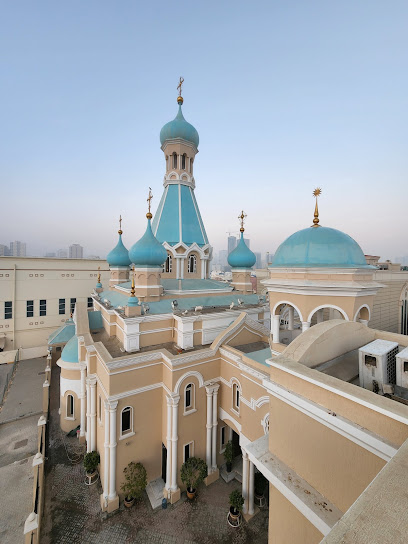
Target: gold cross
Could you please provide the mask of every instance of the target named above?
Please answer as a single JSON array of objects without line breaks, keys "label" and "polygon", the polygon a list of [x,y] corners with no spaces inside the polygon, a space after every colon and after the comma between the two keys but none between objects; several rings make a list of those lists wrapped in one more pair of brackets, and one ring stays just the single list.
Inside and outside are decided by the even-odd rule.
[{"label": "gold cross", "polygon": [[182,89],[182,85],[184,81],[184,78],[182,77],[180,77],[179,85],[177,86],[177,90],[179,90],[179,95],[181,98]]},{"label": "gold cross", "polygon": [[121,227],[122,219],[120,214],[119,222],[120,226],[120,231],[121,229]]},{"label": "gold cross", "polygon": [[241,228],[241,232],[245,231],[244,230],[244,221],[247,216],[247,214],[245,214],[243,210],[242,210],[241,214],[238,217],[239,221],[240,219]]},{"label": "gold cross", "polygon": [[152,192],[150,186],[149,188],[149,192],[147,200],[148,204],[148,212],[150,215],[151,209],[151,201],[153,197]]}]

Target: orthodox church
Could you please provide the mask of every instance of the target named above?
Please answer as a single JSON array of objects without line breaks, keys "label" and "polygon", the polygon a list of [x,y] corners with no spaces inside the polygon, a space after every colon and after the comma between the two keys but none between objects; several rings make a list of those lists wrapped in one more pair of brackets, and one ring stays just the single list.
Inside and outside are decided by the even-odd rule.
[{"label": "orthodox church", "polygon": [[[243,513],[248,523],[262,504],[255,497],[255,475],[258,471],[269,481],[269,542],[317,543],[337,530],[340,519],[348,527],[347,511],[367,490],[373,479],[385,470],[408,438],[408,407],[386,396],[391,378],[361,380],[369,360],[372,367],[393,344],[393,365],[408,365],[408,337],[368,328],[374,298],[381,285],[372,280],[374,268],[367,264],[362,249],[348,234],[320,225],[317,199],[321,189],[314,190],[316,201],[313,222],[280,244],[264,284],[269,296],[265,297],[253,293],[250,277],[256,258],[244,241],[244,211],[240,215],[240,241],[227,258],[232,270],[231,284],[208,279],[212,251],[195,196],[193,167],[199,144],[199,133],[183,116],[180,91],[177,116],[160,130],[160,141],[165,161],[164,191],[153,219],[149,192],[145,233],[127,250],[120,222],[117,246],[106,256],[110,269],[109,285],[102,285],[99,277],[93,295],[93,309],[77,303],[73,318],[51,336],[49,346],[63,348],[57,363],[60,367],[60,423],[64,432],[80,426],[79,440],[86,442],[87,451],[100,452],[101,510],[112,512],[119,507],[125,467],[132,461],[140,461],[147,469],[149,498],[156,506],[164,496],[171,503],[177,502],[185,489],[180,478],[181,466],[191,455],[205,459],[208,469],[205,484],[235,477],[242,481]],[[235,457],[232,472],[227,473],[223,454],[228,441],[232,441]]]}]

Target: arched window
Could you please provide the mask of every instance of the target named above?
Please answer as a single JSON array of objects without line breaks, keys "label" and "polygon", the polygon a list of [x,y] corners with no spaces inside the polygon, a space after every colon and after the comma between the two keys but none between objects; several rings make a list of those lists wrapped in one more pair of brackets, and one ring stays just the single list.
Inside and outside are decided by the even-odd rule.
[{"label": "arched window", "polygon": [[67,397],[66,417],[72,419],[74,419],[74,399],[73,395],[69,394]]},{"label": "arched window", "polygon": [[188,272],[191,273],[195,273],[197,268],[197,259],[195,255],[190,255],[188,259]]},{"label": "arched window", "polygon": [[234,382],[232,387],[233,399],[232,408],[237,412],[239,412],[240,404],[240,393],[241,393],[239,384]]},{"label": "arched window", "polygon": [[163,272],[168,272],[168,273],[172,271],[172,256],[170,255],[169,254],[164,264],[163,265]]},{"label": "arched window", "polygon": [[173,168],[176,169],[177,169],[177,155],[175,152],[172,154],[173,160]]},{"label": "arched window", "polygon": [[182,156],[181,167],[181,169],[185,170],[186,168],[186,155],[185,152]]},{"label": "arched window", "polygon": [[184,409],[185,413],[195,409],[195,387],[193,383],[188,383],[185,388],[184,399]]},{"label": "arched window", "polygon": [[264,433],[265,435],[269,433],[269,413],[267,413],[261,421],[263,427]]},{"label": "arched window", "polygon": [[123,409],[121,413],[121,434],[122,436],[130,433],[133,431],[133,408],[128,406]]}]

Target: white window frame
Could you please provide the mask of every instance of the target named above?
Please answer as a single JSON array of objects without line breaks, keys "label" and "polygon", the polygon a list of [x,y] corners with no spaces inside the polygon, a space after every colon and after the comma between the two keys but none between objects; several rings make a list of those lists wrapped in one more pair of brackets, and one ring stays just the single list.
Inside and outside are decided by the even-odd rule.
[{"label": "white window frame", "polygon": [[269,428],[270,416],[269,412],[266,414],[265,414],[264,418],[262,418],[261,422],[264,432],[265,436],[267,434],[269,434]]},{"label": "white window frame", "polygon": [[[196,273],[197,269],[197,256],[194,254],[192,254],[188,256],[188,273]],[[193,270],[191,270],[190,261],[192,258],[193,260]]]},{"label": "white window frame", "polygon": [[[162,269],[163,273],[171,273],[172,271],[172,257],[169,253],[168,255],[165,262],[164,261],[163,267]],[[168,271],[167,269],[168,267]]]},{"label": "white window frame", "polygon": [[[75,398],[73,394],[72,393],[68,393],[66,399],[66,412],[65,410],[66,415],[65,419],[70,420],[75,420]],[[68,414],[68,405],[69,397],[72,397],[72,414],[70,417]]]},{"label": "white window frame", "polygon": [[[135,434],[133,430],[133,407],[128,405],[121,410],[120,417],[120,440],[134,435]],[[130,410],[130,429],[123,432],[122,424],[122,420],[123,412],[128,409]]]},{"label": "white window frame", "polygon": [[[240,414],[240,410],[242,391],[241,385],[238,380],[234,379],[233,378],[232,385],[232,411],[238,415]],[[239,391],[238,402],[237,404],[236,402],[236,391]]]},{"label": "white window frame", "polygon": [[183,463],[186,461],[185,456],[185,450],[186,446],[189,446],[189,458],[194,457],[194,440],[183,445]]},{"label": "white window frame", "polygon": [[[26,317],[34,317],[34,300],[27,300],[26,303]],[[30,313],[32,315],[27,315]]]},{"label": "white window frame", "polygon": [[[190,383],[187,383],[184,389],[184,415],[188,415],[197,411],[195,407],[195,384],[192,382],[188,382]],[[186,406],[186,397],[187,389],[191,384],[191,388],[190,397],[191,403],[189,407]]]},{"label": "white window frame", "polygon": [[[66,300],[64,297],[63,299],[59,299],[58,303],[58,307],[59,315],[65,315],[66,313]],[[61,302],[62,301],[64,302]]]},{"label": "white window frame", "polygon": [[39,304],[39,316],[42,317],[46,316],[47,314],[47,300],[45,299],[40,299]]}]

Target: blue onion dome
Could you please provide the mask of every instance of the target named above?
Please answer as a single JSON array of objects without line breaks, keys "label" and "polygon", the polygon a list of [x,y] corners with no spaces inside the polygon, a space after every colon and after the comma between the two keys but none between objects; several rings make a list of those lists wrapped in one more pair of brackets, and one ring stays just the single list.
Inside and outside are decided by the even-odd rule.
[{"label": "blue onion dome", "polygon": [[315,225],[302,230],[291,235],[280,245],[275,254],[271,267],[275,268],[280,267],[322,267],[345,268],[363,268],[367,269],[374,268],[367,264],[363,251],[356,241],[348,235],[338,230],[332,228]]},{"label": "blue onion dome", "polygon": [[127,250],[122,241],[122,230],[118,230],[119,238],[118,242],[114,249],[109,252],[106,259],[110,267],[128,267],[131,263],[128,250]]},{"label": "blue onion dome", "polygon": [[164,125],[160,133],[160,141],[162,146],[165,141],[173,139],[182,139],[190,142],[194,144],[196,148],[198,148],[199,142],[199,136],[197,131],[194,126],[193,126],[185,120],[182,111],[182,105],[183,101],[182,97],[178,97],[179,109],[175,119]]},{"label": "blue onion dome", "polygon": [[245,229],[241,228],[241,233],[239,242],[236,247],[228,256],[228,261],[229,265],[233,268],[250,268],[254,265],[256,261],[256,257],[254,253],[249,249],[244,240],[243,235],[244,230]]},{"label": "blue onion dome", "polygon": [[167,258],[167,252],[163,246],[154,235],[151,228],[151,220],[152,216],[150,212],[147,215],[148,222],[145,233],[141,239],[132,246],[129,252],[129,256],[132,263],[137,267],[158,267],[163,265]]},{"label": "blue onion dome", "polygon": [[75,334],[66,344],[63,349],[61,353],[61,360],[68,363],[78,363],[79,361],[78,338]]}]

